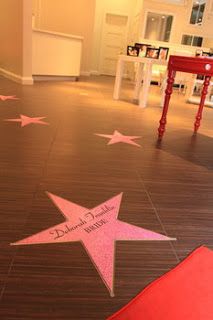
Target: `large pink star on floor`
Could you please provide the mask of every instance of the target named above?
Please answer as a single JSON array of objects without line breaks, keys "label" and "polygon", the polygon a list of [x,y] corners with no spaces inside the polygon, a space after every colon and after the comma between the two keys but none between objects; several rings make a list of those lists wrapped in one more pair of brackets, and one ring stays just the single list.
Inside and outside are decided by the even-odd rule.
[{"label": "large pink star on floor", "polygon": [[95,134],[95,135],[107,138],[111,139],[110,140],[108,143],[108,145],[114,144],[120,142],[121,142],[133,145],[140,147],[141,147],[140,145],[133,141],[131,140],[136,139],[141,137],[139,136],[129,136],[121,134],[119,131],[115,130],[113,134],[112,135],[102,134]]},{"label": "large pink star on floor", "polygon": [[10,96],[0,95],[0,100],[4,101],[9,100],[18,100],[20,99],[15,96],[14,95]]},{"label": "large pink star on floor", "polygon": [[47,193],[50,198],[64,216],[66,221],[14,243],[11,245],[24,245],[50,243],[71,242],[81,241],[85,249],[110,292],[111,296],[113,296],[113,281],[114,267],[115,245],[115,240],[175,240],[166,236],[126,223],[117,219],[118,214],[122,197],[122,193],[117,195],[92,209],[88,209],[50,193]]},{"label": "large pink star on floor", "polygon": [[47,117],[29,117],[25,115],[21,115],[20,113],[20,118],[14,119],[6,119],[3,121],[17,122],[21,122],[21,127],[28,126],[26,125],[33,124],[39,124],[48,125],[50,124],[44,121],[41,120]]}]

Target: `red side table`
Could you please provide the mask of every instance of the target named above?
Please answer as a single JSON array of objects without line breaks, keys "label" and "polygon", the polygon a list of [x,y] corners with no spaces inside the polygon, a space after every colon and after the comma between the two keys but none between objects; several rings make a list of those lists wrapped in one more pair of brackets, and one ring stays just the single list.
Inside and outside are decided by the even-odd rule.
[{"label": "red side table", "polygon": [[178,71],[196,74],[204,75],[204,82],[199,107],[194,125],[194,132],[197,132],[198,128],[199,128],[202,115],[203,108],[206,96],[208,91],[208,87],[210,82],[211,76],[213,76],[213,59],[206,57],[195,57],[173,56],[171,55],[169,60],[168,67],[168,72],[167,87],[165,91],[165,97],[163,110],[159,128],[158,130],[159,134],[159,138],[162,138],[165,130],[167,113],[168,111],[169,103],[172,92],[176,71]]}]

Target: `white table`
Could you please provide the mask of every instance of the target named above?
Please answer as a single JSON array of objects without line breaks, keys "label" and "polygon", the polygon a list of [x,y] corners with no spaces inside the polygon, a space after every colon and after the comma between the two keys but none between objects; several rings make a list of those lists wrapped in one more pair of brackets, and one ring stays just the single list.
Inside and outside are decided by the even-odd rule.
[{"label": "white table", "polygon": [[[124,64],[125,62],[129,62],[138,63],[138,67],[136,77],[136,82],[135,86],[133,99],[135,100],[139,100],[139,106],[143,108],[147,106],[147,102],[152,73],[152,67],[154,64],[159,65],[163,65],[167,66],[167,61],[161,60],[142,57],[136,57],[124,55],[119,55],[118,58],[116,76],[114,88],[113,98],[118,101],[120,97],[121,86],[124,68]],[[141,88],[142,78],[143,80],[143,85],[141,90]]]}]

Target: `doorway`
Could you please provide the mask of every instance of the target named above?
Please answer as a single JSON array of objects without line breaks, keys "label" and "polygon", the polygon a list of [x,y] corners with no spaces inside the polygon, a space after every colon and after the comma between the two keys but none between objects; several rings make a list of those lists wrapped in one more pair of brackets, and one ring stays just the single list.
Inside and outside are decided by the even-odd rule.
[{"label": "doorway", "polygon": [[109,13],[105,13],[102,31],[101,51],[100,54],[100,67],[99,69],[101,74],[107,75],[114,76],[116,72],[116,67],[118,55],[122,53],[126,53],[127,29],[128,31],[128,16]]}]

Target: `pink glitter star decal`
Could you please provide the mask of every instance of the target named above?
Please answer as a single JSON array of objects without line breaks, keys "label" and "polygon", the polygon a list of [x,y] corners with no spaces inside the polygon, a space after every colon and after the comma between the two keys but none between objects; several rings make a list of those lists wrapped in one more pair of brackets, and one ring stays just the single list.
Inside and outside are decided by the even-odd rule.
[{"label": "pink glitter star decal", "polygon": [[4,101],[9,100],[19,100],[19,98],[18,98],[14,95],[10,96],[0,95],[0,100]]},{"label": "pink glitter star decal", "polygon": [[21,127],[28,126],[26,125],[33,124],[39,124],[48,125],[50,124],[44,121],[41,120],[47,117],[29,117],[25,115],[20,115],[20,118],[14,119],[6,119],[3,121],[16,122],[21,122]]},{"label": "pink glitter star decal", "polygon": [[108,142],[108,146],[109,145],[121,142],[129,144],[136,146],[141,147],[140,145],[133,141],[131,140],[136,139],[141,137],[139,136],[127,136],[122,134],[116,130],[115,130],[113,134],[112,135],[102,134],[94,134],[101,137],[109,138],[111,140]]},{"label": "pink glitter star decal", "polygon": [[113,289],[114,262],[115,254],[115,241],[120,240],[176,240],[160,234],[123,222],[117,219],[122,198],[122,193],[117,195],[95,207],[92,209],[88,209],[50,193],[47,193],[50,198],[64,216],[66,221],[24,239],[16,242],[10,245],[24,245],[49,243],[72,242],[80,241],[91,259],[109,291],[111,296],[114,296]]}]

